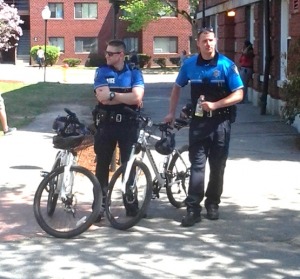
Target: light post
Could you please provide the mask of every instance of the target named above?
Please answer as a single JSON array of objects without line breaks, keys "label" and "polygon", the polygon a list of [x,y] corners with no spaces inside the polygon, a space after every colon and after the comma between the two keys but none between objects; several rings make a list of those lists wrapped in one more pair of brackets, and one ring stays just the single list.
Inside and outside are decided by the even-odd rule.
[{"label": "light post", "polygon": [[46,80],[46,53],[47,37],[47,22],[51,15],[51,12],[48,6],[45,6],[43,10],[42,11],[42,17],[45,22],[45,35],[44,42],[45,46],[44,51],[44,83]]},{"label": "light post", "polygon": [[202,27],[205,28],[206,26],[205,17],[205,13],[206,5],[205,0],[203,0],[202,5]]}]

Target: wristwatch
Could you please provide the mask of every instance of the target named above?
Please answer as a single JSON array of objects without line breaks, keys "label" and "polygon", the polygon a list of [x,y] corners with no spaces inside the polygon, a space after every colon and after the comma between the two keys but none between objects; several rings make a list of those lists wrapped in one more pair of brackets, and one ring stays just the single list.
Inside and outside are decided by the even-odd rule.
[{"label": "wristwatch", "polygon": [[110,92],[109,96],[109,100],[112,101],[115,97],[115,92]]}]

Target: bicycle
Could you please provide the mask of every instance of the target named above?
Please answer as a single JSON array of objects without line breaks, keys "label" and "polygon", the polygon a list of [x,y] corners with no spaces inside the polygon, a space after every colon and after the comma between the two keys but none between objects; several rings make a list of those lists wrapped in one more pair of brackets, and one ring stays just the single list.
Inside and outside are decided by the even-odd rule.
[{"label": "bicycle", "polygon": [[53,124],[53,129],[58,134],[53,137],[54,148],[61,149],[57,152],[53,166],[50,172],[42,171],[41,175],[43,178],[36,191],[33,205],[35,218],[42,229],[48,234],[58,238],[72,238],[86,231],[94,222],[99,215],[102,204],[102,192],[101,187],[97,179],[93,173],[84,167],[77,165],[77,155],[79,151],[93,144],[93,138],[92,131],[79,121],[76,114],[67,109],[64,109],[68,116],[57,117]]},{"label": "bicycle", "polygon": [[[188,158],[188,144],[178,149],[174,148],[174,146],[170,146],[163,150],[165,157],[163,167],[160,172],[154,158],[151,153],[151,148],[154,146],[149,143],[150,137],[157,141],[155,145],[157,151],[161,152],[162,150],[158,150],[158,142],[165,143],[172,139],[175,135],[170,132],[173,128],[167,123],[154,124],[162,132],[162,137],[156,136],[150,128],[153,125],[151,118],[136,114],[137,120],[141,125],[137,142],[133,145],[130,157],[128,162],[120,166],[113,175],[110,181],[105,204],[106,214],[111,225],[116,229],[125,230],[133,226],[138,223],[140,219],[144,217],[151,199],[159,198],[160,190],[165,186],[168,199],[174,207],[179,208],[185,205],[184,202],[187,196],[188,188],[188,182],[190,175],[190,164]],[[174,126],[177,130],[188,126],[188,122],[183,120],[176,119]],[[148,166],[144,163],[144,158],[146,155],[153,170],[155,178],[153,180]]]}]

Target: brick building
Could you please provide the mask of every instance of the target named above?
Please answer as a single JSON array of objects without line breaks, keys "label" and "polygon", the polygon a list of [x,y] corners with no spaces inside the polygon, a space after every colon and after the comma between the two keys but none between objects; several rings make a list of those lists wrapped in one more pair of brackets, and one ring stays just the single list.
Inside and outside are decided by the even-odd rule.
[{"label": "brick building", "polygon": [[[103,55],[107,41],[115,37],[125,40],[128,50],[135,49],[137,52],[149,55],[153,58],[158,57],[178,57],[180,52],[184,49],[188,51],[191,34],[191,25],[181,16],[175,16],[164,17],[157,21],[149,24],[144,30],[134,33],[126,31],[127,23],[118,19],[120,12],[116,15],[114,7],[109,0],[50,0],[46,1],[42,0],[6,0],[5,2],[9,4],[14,4],[18,10],[21,17],[24,21],[22,28],[24,33],[20,40],[16,55],[12,49],[9,54],[6,54],[6,58],[12,62],[16,62],[19,60],[29,60],[29,53],[32,46],[37,45],[44,45],[45,39],[45,22],[42,17],[42,11],[46,5],[50,7],[51,16],[47,23],[47,44],[54,45],[60,47],[61,53],[58,64],[61,64],[63,59],[68,58],[80,58],[85,65],[92,53]],[[178,8],[188,10],[189,6],[188,0],[172,1],[177,4]]]},{"label": "brick building", "polygon": [[[202,23],[204,14],[205,25],[214,27],[216,31],[218,39],[218,50],[231,58],[238,64],[241,49],[245,40],[250,40],[253,44],[255,54],[254,63],[254,71],[252,83],[250,90],[251,101],[257,106],[260,102],[260,98],[265,88],[264,80],[266,80],[264,74],[269,60],[270,68],[269,73],[267,105],[267,112],[275,114],[280,113],[282,103],[280,100],[280,89],[283,83],[286,79],[286,70],[292,55],[288,51],[290,45],[296,42],[300,39],[300,0],[270,0],[272,1],[242,0],[227,1],[221,0],[207,0],[204,2],[199,0],[199,12],[197,16],[200,25]],[[228,11],[234,11],[235,16],[228,16]],[[269,17],[269,21],[265,20]]]}]

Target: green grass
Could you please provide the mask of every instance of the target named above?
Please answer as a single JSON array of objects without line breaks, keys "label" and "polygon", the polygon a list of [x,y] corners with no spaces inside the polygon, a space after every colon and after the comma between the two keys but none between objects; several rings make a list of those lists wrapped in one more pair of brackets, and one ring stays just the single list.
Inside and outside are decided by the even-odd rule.
[{"label": "green grass", "polygon": [[30,123],[37,115],[48,111],[49,106],[57,104],[74,104],[91,106],[91,109],[95,106],[95,98],[93,92],[93,84],[73,84],[47,83],[40,83],[27,85],[22,83],[4,82],[0,82],[0,91],[5,102],[7,116],[9,125],[19,128]]}]

